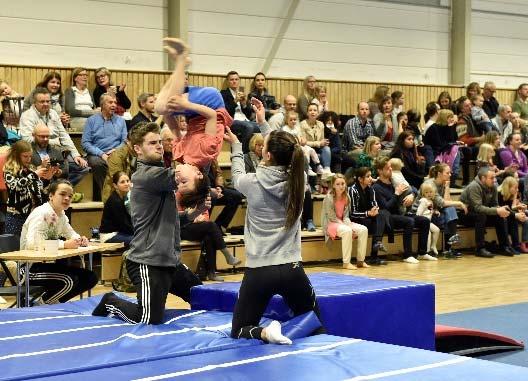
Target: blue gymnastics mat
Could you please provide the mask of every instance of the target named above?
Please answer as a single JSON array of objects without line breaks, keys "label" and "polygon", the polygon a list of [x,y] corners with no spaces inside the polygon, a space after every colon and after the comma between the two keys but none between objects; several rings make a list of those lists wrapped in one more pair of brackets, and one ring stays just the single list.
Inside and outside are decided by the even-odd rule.
[{"label": "blue gymnastics mat", "polygon": [[[329,334],[431,350],[435,350],[435,290],[433,284],[328,273],[323,272],[308,275],[315,291],[321,314],[323,325]],[[229,312],[233,312],[241,282],[224,282],[193,287],[191,291],[191,308]],[[270,302],[263,316],[284,322],[294,315],[279,295],[275,295]]]},{"label": "blue gymnastics mat", "polygon": [[328,335],[321,335],[296,339],[291,346],[268,345],[256,340],[235,340],[228,337],[232,315],[225,312],[182,310],[167,310],[165,324],[153,326],[127,324],[117,319],[96,317],[89,315],[101,296],[97,296],[81,301],[50,306],[0,311],[0,380],[36,379],[41,380],[117,380],[145,379],[234,380],[250,378],[254,381],[265,380],[357,380],[376,379],[421,381],[440,380],[528,380],[528,369],[417,349]]}]

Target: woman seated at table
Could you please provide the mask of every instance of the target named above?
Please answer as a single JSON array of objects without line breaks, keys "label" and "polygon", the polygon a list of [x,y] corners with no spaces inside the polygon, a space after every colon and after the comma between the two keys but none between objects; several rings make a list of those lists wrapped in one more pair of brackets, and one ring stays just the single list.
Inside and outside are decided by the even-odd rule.
[{"label": "woman seated at table", "polygon": [[128,202],[128,194],[131,187],[131,183],[128,175],[122,171],[117,171],[112,177],[113,191],[105,203],[102,216],[100,228],[101,238],[101,242],[123,242],[127,249],[133,237],[133,228],[130,214],[126,205]]},{"label": "woman seated at table", "polygon": [[[40,246],[43,240],[55,235],[66,240],[59,240],[59,249],[75,249],[88,244],[87,238],[76,233],[71,226],[65,212],[70,206],[73,189],[71,183],[64,179],[60,179],[49,185],[49,201],[34,209],[29,216],[23,226],[20,241],[20,249],[34,249]],[[41,298],[46,304],[63,303],[80,294],[91,289],[97,284],[98,278],[94,272],[86,269],[66,265],[64,260],[60,260],[54,263],[32,263],[29,273],[30,285],[45,287],[45,291]]]}]

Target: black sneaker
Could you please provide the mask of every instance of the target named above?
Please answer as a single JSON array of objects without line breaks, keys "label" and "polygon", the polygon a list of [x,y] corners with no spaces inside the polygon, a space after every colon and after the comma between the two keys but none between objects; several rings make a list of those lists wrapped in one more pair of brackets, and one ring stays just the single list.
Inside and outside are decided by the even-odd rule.
[{"label": "black sneaker", "polygon": [[493,254],[484,248],[482,248],[478,250],[476,255],[477,257],[488,258],[493,258],[494,256]]},{"label": "black sneaker", "polygon": [[381,241],[376,241],[378,242],[375,242],[372,248],[372,250],[376,252],[379,251],[387,253],[388,251]]},{"label": "black sneaker", "polygon": [[374,266],[387,265],[387,261],[377,257],[376,258],[370,259],[366,262],[370,265]]},{"label": "black sneaker", "polygon": [[457,233],[450,237],[447,243],[451,246],[452,245],[459,243],[461,239],[459,234]]},{"label": "black sneaker", "polygon": [[500,248],[499,254],[502,255],[512,257],[516,254],[516,251],[510,246],[506,246],[501,249]]}]

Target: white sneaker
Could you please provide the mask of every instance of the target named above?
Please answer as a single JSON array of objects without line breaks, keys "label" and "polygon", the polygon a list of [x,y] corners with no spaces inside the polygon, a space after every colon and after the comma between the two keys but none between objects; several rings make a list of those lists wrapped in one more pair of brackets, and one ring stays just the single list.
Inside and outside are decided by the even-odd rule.
[{"label": "white sneaker", "polygon": [[422,260],[436,261],[439,260],[435,257],[428,254],[424,254],[426,255],[421,255],[420,254],[419,259]]},{"label": "white sneaker", "polygon": [[316,173],[319,175],[323,174],[323,167],[319,164],[318,164],[316,169]]},{"label": "white sneaker", "polygon": [[324,167],[323,170],[323,174],[327,174],[329,176],[333,176],[333,173],[332,173],[330,168],[328,167]]},{"label": "white sneaker", "polygon": [[411,256],[410,257],[403,259],[403,263],[404,262],[412,264],[417,264],[420,262],[417,259]]},{"label": "white sneaker", "polygon": [[317,176],[317,172],[316,174],[313,170],[309,169],[308,170],[307,172],[308,176],[313,177]]}]

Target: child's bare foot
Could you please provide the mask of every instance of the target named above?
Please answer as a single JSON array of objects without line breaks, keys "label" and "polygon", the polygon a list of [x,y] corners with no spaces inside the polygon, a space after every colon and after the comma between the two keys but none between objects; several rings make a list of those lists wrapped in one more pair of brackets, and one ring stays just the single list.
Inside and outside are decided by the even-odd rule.
[{"label": "child's bare foot", "polygon": [[162,40],[166,44],[165,49],[172,55],[176,58],[176,56],[182,55],[186,55],[189,51],[189,48],[185,42],[177,38],[167,37]]}]

